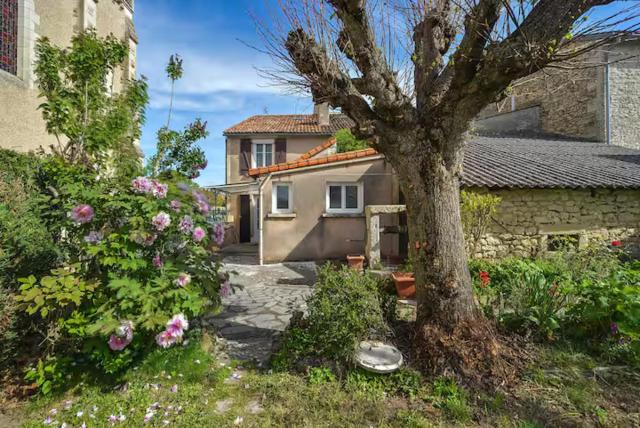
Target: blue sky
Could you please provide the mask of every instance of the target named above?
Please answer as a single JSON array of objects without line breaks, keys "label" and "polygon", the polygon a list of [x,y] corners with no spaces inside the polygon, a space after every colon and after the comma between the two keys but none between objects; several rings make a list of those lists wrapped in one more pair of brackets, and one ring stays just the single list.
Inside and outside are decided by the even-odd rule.
[{"label": "blue sky", "polygon": [[259,77],[254,67],[269,65],[269,58],[246,46],[243,42],[256,46],[260,43],[250,11],[264,16],[263,0],[136,0],[135,20],[139,41],[137,56],[138,74],[148,77],[151,100],[141,142],[145,155],[149,156],[154,153],[156,131],[167,122],[170,83],[164,71],[169,55],[179,53],[184,61],[184,76],[176,85],[176,95],[171,125],[172,129],[180,129],[198,117],[208,122],[209,137],[200,144],[206,153],[209,165],[198,180],[202,184],[224,184],[224,143],[223,130],[253,114],[272,113],[310,113],[313,108],[311,99],[284,94],[281,88],[270,85]]},{"label": "blue sky", "polygon": [[[164,71],[169,55],[177,53],[183,57],[185,72],[183,77],[177,84],[171,128],[180,129],[198,117],[208,122],[209,137],[199,145],[205,150],[209,165],[198,180],[201,185],[224,184],[224,129],[254,114],[311,113],[313,106],[310,97],[295,97],[261,79],[254,68],[270,65],[270,58],[245,45],[261,46],[250,12],[264,18],[274,11],[265,10],[265,0],[136,0],[135,22],[139,39],[138,54],[138,73],[148,77],[151,98],[141,143],[146,157],[154,153],[156,131],[166,123],[169,100],[170,83]],[[591,14],[592,20],[609,15],[614,11],[629,7],[630,2],[616,2],[612,5],[596,9]],[[277,2],[272,1],[273,7],[277,7]]]}]

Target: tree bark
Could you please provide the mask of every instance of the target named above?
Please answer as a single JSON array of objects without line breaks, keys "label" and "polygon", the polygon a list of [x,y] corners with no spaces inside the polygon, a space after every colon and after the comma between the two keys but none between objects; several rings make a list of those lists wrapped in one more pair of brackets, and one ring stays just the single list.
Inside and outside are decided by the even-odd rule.
[{"label": "tree bark", "polygon": [[[406,199],[411,255],[416,279],[417,295],[417,317],[415,327],[414,354],[415,361],[425,372],[435,375],[456,375],[464,382],[493,387],[502,383],[513,375],[503,360],[505,351],[497,339],[493,325],[484,317],[475,300],[468,268],[463,230],[461,222],[459,180],[462,164],[462,148],[457,141],[443,141],[414,142],[413,146],[418,148],[431,147],[428,151],[418,149],[422,155],[414,154],[413,161],[396,164],[392,155],[391,162],[398,173],[402,189]],[[451,151],[435,149],[438,147],[460,147]]]}]

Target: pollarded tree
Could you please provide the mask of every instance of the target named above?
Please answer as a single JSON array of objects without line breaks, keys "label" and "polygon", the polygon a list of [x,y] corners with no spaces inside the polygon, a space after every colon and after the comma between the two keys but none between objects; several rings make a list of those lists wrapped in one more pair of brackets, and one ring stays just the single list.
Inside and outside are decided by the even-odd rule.
[{"label": "pollarded tree", "polygon": [[[461,222],[459,185],[466,135],[472,121],[485,106],[499,98],[513,81],[535,72],[552,63],[573,58],[637,27],[637,8],[602,10],[608,18],[590,19],[586,15],[593,7],[614,3],[609,0],[280,0],[281,9],[273,24],[260,22],[267,52],[274,58],[277,68],[263,71],[278,83],[311,92],[315,100],[339,108],[355,122],[354,134],[361,138],[374,138],[372,145],[385,156],[397,173],[407,204],[410,247],[416,273],[418,306],[415,341],[416,357],[426,371],[434,373],[454,372],[470,380],[503,378],[505,350],[478,309],[473,295]],[[614,31],[597,38],[585,36],[606,30]]]}]

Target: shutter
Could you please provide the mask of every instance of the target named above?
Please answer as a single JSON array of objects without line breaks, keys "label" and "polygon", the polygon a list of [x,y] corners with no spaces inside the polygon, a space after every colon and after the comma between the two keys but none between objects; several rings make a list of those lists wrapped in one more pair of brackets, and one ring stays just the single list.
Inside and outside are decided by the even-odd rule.
[{"label": "shutter", "polygon": [[287,143],[286,138],[276,138],[275,141],[275,163],[277,164],[286,162]]},{"label": "shutter", "polygon": [[240,143],[239,166],[240,174],[245,176],[248,175],[248,171],[250,167],[251,163],[251,152],[252,144],[251,139],[241,139]]}]

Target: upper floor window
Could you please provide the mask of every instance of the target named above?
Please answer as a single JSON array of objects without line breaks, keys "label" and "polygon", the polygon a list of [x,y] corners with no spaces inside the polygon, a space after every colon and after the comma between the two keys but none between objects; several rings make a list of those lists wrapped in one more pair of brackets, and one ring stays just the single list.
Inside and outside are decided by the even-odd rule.
[{"label": "upper floor window", "polygon": [[273,157],[274,146],[273,142],[263,142],[257,141],[253,143],[253,168],[262,167],[272,165],[274,156]]},{"label": "upper floor window", "polygon": [[357,214],[362,213],[363,209],[363,188],[362,183],[330,183],[327,185],[326,198],[326,209],[327,213],[334,213]]},{"label": "upper floor window", "polygon": [[0,0],[0,69],[15,75],[17,75],[17,71],[18,33],[18,0]]}]

